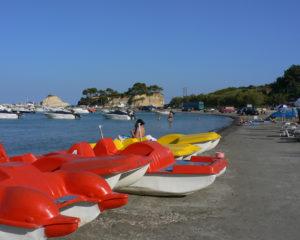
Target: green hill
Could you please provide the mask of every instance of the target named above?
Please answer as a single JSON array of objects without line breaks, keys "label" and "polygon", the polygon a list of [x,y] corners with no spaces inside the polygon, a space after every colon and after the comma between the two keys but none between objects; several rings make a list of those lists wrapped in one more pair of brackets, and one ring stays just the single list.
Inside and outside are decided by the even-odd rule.
[{"label": "green hill", "polygon": [[273,83],[260,86],[237,87],[231,87],[220,90],[210,93],[206,94],[192,95],[184,97],[175,97],[171,100],[170,105],[171,107],[176,108],[181,107],[183,102],[196,101],[203,101],[207,107],[232,106],[239,107],[244,106],[247,104],[252,104],[255,106],[271,106],[295,100],[300,97],[300,65],[293,65],[285,71],[283,76],[277,78],[277,80]]}]

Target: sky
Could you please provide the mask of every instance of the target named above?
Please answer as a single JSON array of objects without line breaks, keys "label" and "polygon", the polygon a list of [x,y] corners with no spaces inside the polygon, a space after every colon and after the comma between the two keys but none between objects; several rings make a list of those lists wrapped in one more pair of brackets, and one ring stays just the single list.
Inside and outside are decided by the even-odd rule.
[{"label": "sky", "polygon": [[245,86],[269,83],[275,80],[292,64],[300,64],[300,19],[299,15],[300,1],[292,0],[161,0],[43,0],[0,0],[0,103],[10,103],[23,102],[27,100],[40,101],[49,94],[54,94],[73,104],[79,100],[83,89],[93,87],[100,89],[111,88],[121,91],[125,91],[136,82],[144,82],[148,84],[156,84],[164,88],[166,101],[183,94],[183,88],[187,87],[188,94],[206,93],[229,86]]}]

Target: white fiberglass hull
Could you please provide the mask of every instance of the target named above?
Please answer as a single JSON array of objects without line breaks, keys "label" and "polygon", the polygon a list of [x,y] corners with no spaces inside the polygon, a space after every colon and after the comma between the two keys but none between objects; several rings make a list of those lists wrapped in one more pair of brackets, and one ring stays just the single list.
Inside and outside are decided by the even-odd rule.
[{"label": "white fiberglass hull", "polygon": [[61,211],[61,214],[66,216],[75,217],[79,218],[80,220],[79,227],[80,227],[92,221],[97,218],[97,217],[101,212],[99,208],[98,203],[80,202],[72,205],[70,206],[72,207],[68,207]]},{"label": "white fiberglass hull", "polygon": [[217,138],[219,139],[213,140],[211,141],[211,145],[209,149],[207,151],[214,149],[219,143],[220,142],[220,138]]},{"label": "white fiberglass hull", "polygon": [[198,151],[198,155],[204,152],[209,151],[216,147],[220,141],[220,138],[218,139],[205,142],[198,143],[192,144],[195,145],[201,148],[199,152]]},{"label": "white fiberglass hull", "polygon": [[142,195],[167,196],[184,196],[207,187],[215,181],[216,175],[202,175],[174,174],[147,174],[137,182],[130,186],[122,188],[123,193],[124,192]]},{"label": "white fiberglass hull", "polygon": [[191,155],[183,157],[176,158],[176,160],[190,160],[192,156],[197,156],[204,152],[209,151],[215,148],[218,144],[220,140],[220,137],[219,139],[206,142],[202,143],[192,144],[195,145],[201,148],[200,149],[200,150],[196,152]]},{"label": "white fiberglass hull", "polygon": [[131,185],[133,184],[142,178],[145,174],[149,166],[149,164],[147,164],[147,165],[137,169],[135,169],[125,173],[122,173],[120,178],[116,185],[115,185],[114,189],[121,189],[122,187],[126,187]]},{"label": "white fiberglass hull", "polygon": [[131,118],[127,115],[112,114],[105,114],[105,116],[107,119],[118,120],[131,120]]},{"label": "white fiberglass hull", "polygon": [[116,175],[105,177],[106,182],[108,183],[111,189],[115,188],[115,187],[117,184],[121,176],[121,174],[116,174]]},{"label": "white fiberglass hull", "polygon": [[[16,227],[5,225],[0,225],[0,240],[45,240],[47,239],[44,228],[33,229],[29,229]],[[80,202],[72,205],[68,207],[61,211],[61,214],[67,216],[76,217],[80,219],[79,226],[82,226],[92,221],[97,218],[97,217],[101,212],[97,203]]]},{"label": "white fiberglass hull", "polygon": [[45,114],[48,118],[53,119],[63,119],[72,120],[76,118],[75,115],[71,114],[54,113],[47,113]]},{"label": "white fiberglass hull", "polygon": [[13,113],[0,113],[0,119],[18,119],[19,117],[17,114]]},{"label": "white fiberglass hull", "polygon": [[5,225],[0,225],[0,240],[45,240],[48,238],[45,236],[45,232],[44,228],[32,229],[21,228]]}]

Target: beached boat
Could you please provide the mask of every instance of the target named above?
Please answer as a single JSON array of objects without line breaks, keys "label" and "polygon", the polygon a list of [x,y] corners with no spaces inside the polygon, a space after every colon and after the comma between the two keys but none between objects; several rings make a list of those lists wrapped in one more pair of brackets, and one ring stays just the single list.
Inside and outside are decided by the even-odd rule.
[{"label": "beached boat", "polygon": [[150,157],[152,160],[146,174],[137,182],[129,186],[120,188],[119,191],[137,194],[147,195],[170,196],[183,196],[194,192],[204,188],[212,184],[215,180],[215,178],[225,172],[227,164],[223,154],[219,154],[213,157],[192,157],[190,161],[175,161],[173,155],[169,149],[154,141],[145,141],[132,144],[122,151],[123,153],[130,154],[138,154]]},{"label": "beached boat", "polygon": [[83,142],[75,144],[67,151],[52,152],[41,156],[36,156],[29,154],[10,158],[14,161],[25,162],[29,162],[31,163],[40,170],[44,172],[51,172],[59,170],[84,171],[88,171],[101,176],[105,178],[110,187],[114,189],[132,184],[143,176],[147,170],[151,159],[146,156],[120,153],[112,156],[107,156],[110,154],[103,154],[103,152],[109,152],[111,148],[110,145],[110,140],[102,139],[97,144],[93,150],[89,143]]},{"label": "beached boat", "polygon": [[104,114],[104,115],[107,119],[120,120],[132,120],[134,118],[133,115],[128,114],[126,111],[116,110],[115,111],[111,111],[109,112]]},{"label": "beached boat", "polygon": [[94,174],[87,172],[79,172],[58,171],[54,173],[43,173],[29,163],[15,162],[7,157],[2,146],[1,145],[0,157],[1,161],[0,168],[0,173],[1,177],[0,182],[0,239],[29,240],[42,240],[51,237],[65,236],[73,232],[79,227],[95,219],[99,214],[105,210],[122,206],[127,203],[127,196],[123,194],[113,193],[105,180]]},{"label": "beached boat", "polygon": [[80,115],[76,113],[69,111],[65,110],[62,110],[58,111],[50,111],[45,113],[45,117],[46,116],[51,119],[64,119],[68,120],[79,119],[80,117]]},{"label": "beached boat", "polygon": [[[190,144],[162,144],[166,147],[170,149],[174,156],[177,160],[187,159],[191,157],[199,154],[202,152],[200,147]],[[133,138],[129,138],[119,139],[121,138],[114,139],[114,143],[118,150],[122,150],[134,143],[142,141],[146,141],[149,140],[149,139],[149,135],[141,139]],[[151,140],[155,138],[152,138],[150,135]]]},{"label": "beached boat", "polygon": [[211,150],[217,146],[221,138],[222,137],[218,134],[214,132],[208,132],[206,133],[190,134],[186,135],[182,134],[170,134],[163,136],[158,139],[158,142],[162,144],[192,144],[197,146],[201,148],[200,153]]}]

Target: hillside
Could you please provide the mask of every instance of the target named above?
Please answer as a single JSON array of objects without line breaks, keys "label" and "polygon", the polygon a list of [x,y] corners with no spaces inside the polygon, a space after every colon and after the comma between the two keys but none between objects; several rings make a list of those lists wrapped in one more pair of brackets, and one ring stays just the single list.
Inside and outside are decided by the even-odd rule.
[{"label": "hillside", "polygon": [[171,100],[170,105],[175,108],[180,107],[183,102],[196,101],[203,101],[207,107],[232,106],[239,107],[244,106],[247,104],[252,104],[255,106],[272,106],[277,105],[281,103],[286,103],[290,101],[293,101],[300,97],[300,65],[293,65],[284,72],[283,76],[277,78],[275,82],[268,84],[259,86],[237,87],[231,87],[220,90],[210,93],[206,94],[192,95],[184,97],[175,97]]}]

